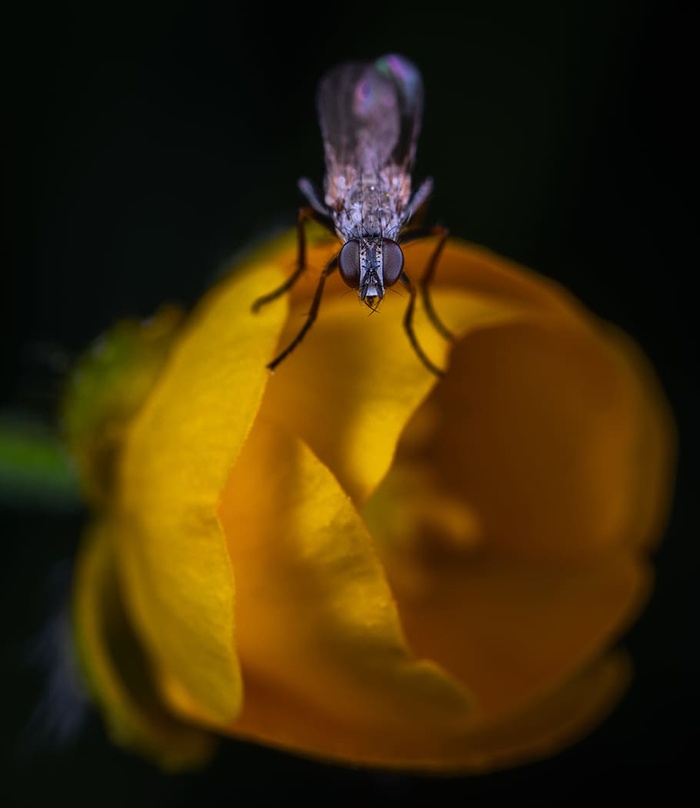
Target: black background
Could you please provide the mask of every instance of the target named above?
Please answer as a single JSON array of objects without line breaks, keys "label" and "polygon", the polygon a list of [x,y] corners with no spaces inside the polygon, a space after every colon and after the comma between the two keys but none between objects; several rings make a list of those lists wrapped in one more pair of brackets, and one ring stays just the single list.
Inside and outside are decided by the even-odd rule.
[{"label": "black background", "polygon": [[72,806],[151,806],[280,805],[299,799],[318,804],[488,805],[555,806],[636,798],[657,789],[673,805],[678,788],[694,783],[698,712],[697,530],[691,518],[697,485],[697,389],[693,284],[697,216],[693,215],[696,136],[691,119],[698,100],[693,77],[698,29],[691,4],[621,0],[380,4],[363,2],[293,4],[188,2],[25,3],[3,19],[6,206],[0,293],[2,364],[0,404],[51,419],[62,364],[121,315],[149,316],[164,299],[193,303],[230,255],[275,228],[293,223],[300,200],[295,182],[301,174],[321,180],[322,155],[313,102],[317,78],[336,61],[400,51],[422,67],[428,98],[415,178],[433,175],[437,187],[430,212],[458,235],[490,247],[564,283],[597,313],[619,324],[638,340],[655,366],[678,419],[681,447],[676,503],[666,540],[657,556],[658,581],[650,606],[625,639],[637,665],[636,681],[617,712],[585,741],[547,761],[489,776],[436,779],[380,774],[321,764],[235,742],[228,743],[205,773],[169,777],[108,745],[95,718],[73,745],[59,751],[18,743],[41,688],[38,673],[25,665],[28,647],[53,599],[51,570],[74,551],[83,515],[18,505],[2,512],[3,574],[2,792],[7,806],[40,806],[56,799]]}]

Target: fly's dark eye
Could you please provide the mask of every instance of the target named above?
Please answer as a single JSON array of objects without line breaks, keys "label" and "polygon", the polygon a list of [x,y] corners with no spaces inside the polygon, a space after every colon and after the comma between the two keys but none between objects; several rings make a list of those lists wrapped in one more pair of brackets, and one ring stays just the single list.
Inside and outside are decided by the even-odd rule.
[{"label": "fly's dark eye", "polygon": [[403,253],[398,243],[389,239],[383,239],[383,280],[385,286],[390,286],[396,283],[402,274],[404,261]]},{"label": "fly's dark eye", "polygon": [[360,279],[360,256],[359,241],[355,240],[350,240],[344,244],[338,256],[340,274],[344,282],[352,288],[358,288]]}]

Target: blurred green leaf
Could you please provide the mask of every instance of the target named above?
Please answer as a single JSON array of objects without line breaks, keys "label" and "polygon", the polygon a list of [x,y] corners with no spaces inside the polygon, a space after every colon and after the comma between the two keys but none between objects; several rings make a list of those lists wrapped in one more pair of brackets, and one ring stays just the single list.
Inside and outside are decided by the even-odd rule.
[{"label": "blurred green leaf", "polygon": [[76,470],[72,461],[58,435],[43,423],[17,412],[0,412],[0,505],[20,507],[36,506],[62,510],[78,508],[82,502]]}]

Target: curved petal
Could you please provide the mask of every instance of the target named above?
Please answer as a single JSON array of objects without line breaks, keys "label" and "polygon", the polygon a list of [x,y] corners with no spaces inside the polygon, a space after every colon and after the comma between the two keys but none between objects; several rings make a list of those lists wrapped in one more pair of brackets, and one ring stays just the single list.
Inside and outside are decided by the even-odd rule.
[{"label": "curved petal", "polygon": [[[330,468],[359,507],[370,496],[391,465],[398,437],[418,405],[435,386],[436,378],[424,367],[410,345],[403,324],[409,292],[396,286],[372,315],[336,274],[329,278],[316,322],[298,347],[280,364],[267,390],[265,414],[297,432]],[[523,316],[561,319],[580,328],[590,315],[557,284],[479,247],[452,238],[443,250],[432,294],[435,311],[455,335]],[[287,346],[302,326],[322,268],[337,249],[337,242],[327,240],[310,245],[308,256],[309,269],[291,291],[292,311],[277,350]],[[450,346],[429,323],[419,303],[416,310],[416,330],[420,344],[437,366],[448,367]],[[419,280],[435,246],[434,238],[411,243],[405,247],[408,275]],[[276,260],[292,267],[296,248],[290,239],[281,245]]]},{"label": "curved petal", "polygon": [[629,419],[638,425],[629,472],[633,477],[629,487],[630,494],[627,526],[620,531],[629,538],[630,544],[649,550],[662,538],[664,527],[667,523],[672,500],[677,446],[677,437],[673,414],[662,389],[647,360],[633,340],[616,328],[608,326],[609,345],[617,355],[622,374],[626,374],[632,393],[631,398],[636,411]]},{"label": "curved petal", "polygon": [[631,677],[631,665],[623,653],[614,653],[596,661],[538,701],[499,722],[487,724],[459,739],[446,750],[440,760],[426,763],[426,767],[435,770],[462,770],[474,773],[491,771],[526,763],[552,755],[582,738],[599,724],[616,704],[626,689]]},{"label": "curved petal", "polygon": [[[512,709],[568,676],[622,631],[638,613],[649,590],[649,572],[634,550],[667,513],[667,476],[674,442],[669,415],[645,365],[640,362],[576,316],[550,318],[522,313],[516,318],[465,334],[454,350],[452,372],[419,409],[400,440],[395,465],[362,511],[377,539],[408,638],[417,653],[438,662],[473,689],[486,718]],[[643,504],[637,498],[654,489]]]},{"label": "curved petal", "polygon": [[281,280],[277,267],[262,263],[237,273],[210,293],[192,317],[148,401],[131,428],[123,459],[118,519],[120,535],[119,559],[124,571],[127,603],[140,633],[149,648],[165,695],[175,710],[196,720],[215,724],[232,720],[240,707],[240,678],[234,646],[234,596],[232,571],[216,513],[218,500],[229,470],[252,424],[268,377],[265,364],[277,338],[285,312],[282,301],[253,316],[251,302]]},{"label": "curved petal", "polygon": [[[478,700],[481,721],[490,721],[545,693],[569,677],[615,640],[638,614],[649,593],[651,582],[650,570],[622,550],[587,564],[561,564],[488,555],[485,551],[466,559],[449,552],[411,561],[404,555],[387,557],[386,565],[406,636],[416,653],[437,663],[471,689]],[[421,576],[418,580],[414,569],[419,563]]]},{"label": "curved petal", "polygon": [[653,488],[665,495],[650,498],[658,512],[648,515],[636,529],[648,534],[650,524],[658,525],[667,508],[666,486],[660,484],[660,476],[668,473],[673,441],[666,412],[656,391],[639,383],[643,377],[633,365],[623,364],[615,347],[600,334],[564,320],[521,316],[519,320],[476,331],[460,340],[452,356],[452,370],[418,414],[420,437],[413,435],[414,427],[409,424],[396,463],[431,468],[439,495],[467,504],[485,530],[483,538],[490,548],[520,556],[582,560],[615,547],[638,544],[640,537],[631,534],[636,512],[650,508],[649,500],[643,506],[636,498]]},{"label": "curved petal", "polygon": [[[282,363],[269,384],[263,407],[264,413],[301,437],[333,472],[348,494],[359,506],[369,497],[390,466],[398,440],[410,417],[437,383],[437,378],[425,368],[411,347],[402,323],[406,300],[392,295],[383,302],[381,309],[369,318],[366,307],[346,298],[327,301],[319,318],[301,346]],[[433,295],[435,306],[454,333],[516,318],[522,310],[506,302],[457,290],[439,289]],[[422,346],[438,365],[446,365],[449,345],[428,323],[424,313],[420,309],[416,315],[416,327]],[[290,340],[300,321],[291,317],[280,344]]]},{"label": "curved petal", "polygon": [[230,477],[221,503],[221,515],[237,580],[238,650],[246,686],[242,715],[230,727],[231,732],[322,754],[373,754],[377,750],[390,757],[390,749],[413,754],[436,754],[441,743],[472,717],[471,699],[467,691],[433,664],[414,658],[404,641],[393,601],[367,530],[334,478],[302,442],[269,423],[258,420]]},{"label": "curved petal", "polygon": [[167,769],[178,770],[202,765],[213,753],[214,737],[173,717],[160,700],[145,652],[134,633],[124,609],[121,586],[116,573],[112,539],[104,525],[95,525],[84,541],[77,565],[74,610],[78,649],[91,692],[102,708],[109,733],[115,742],[146,755]]}]

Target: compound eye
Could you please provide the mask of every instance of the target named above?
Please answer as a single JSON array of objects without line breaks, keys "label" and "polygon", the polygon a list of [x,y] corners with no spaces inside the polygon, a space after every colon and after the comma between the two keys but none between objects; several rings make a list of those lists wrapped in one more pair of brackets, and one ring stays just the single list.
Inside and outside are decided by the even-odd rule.
[{"label": "compound eye", "polygon": [[344,282],[351,288],[358,288],[360,280],[360,248],[359,241],[354,239],[345,243],[339,254],[339,268],[340,274]]},{"label": "compound eye", "polygon": [[403,270],[404,260],[403,253],[398,243],[389,239],[383,239],[383,280],[385,286],[390,286],[396,283],[399,279]]}]

